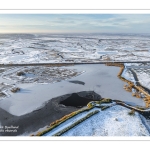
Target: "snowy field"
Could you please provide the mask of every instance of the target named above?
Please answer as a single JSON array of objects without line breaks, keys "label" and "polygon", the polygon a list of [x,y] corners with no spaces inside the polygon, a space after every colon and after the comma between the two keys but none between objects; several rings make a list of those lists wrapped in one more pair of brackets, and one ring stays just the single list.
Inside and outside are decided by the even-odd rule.
[{"label": "snowy field", "polygon": [[127,60],[125,61],[134,60],[150,60],[150,53],[149,49],[150,45],[150,37],[145,35],[123,35],[103,34],[97,35],[99,34],[67,35],[59,35],[37,34],[16,34],[12,35],[6,34],[8,35],[0,34],[0,63],[22,63],[55,62],[97,62],[107,60]]},{"label": "snowy field", "polygon": [[138,78],[140,83],[142,83],[140,84],[150,89],[150,65],[149,68],[135,68],[133,69],[137,75]]},{"label": "snowy field", "polygon": [[125,68],[122,74],[122,78],[123,77],[132,82],[136,82],[135,81],[134,77],[131,71],[129,70],[131,69],[135,72],[139,82],[140,82],[140,84],[149,89],[150,89],[150,64],[148,63],[135,63],[129,64],[131,63],[125,63],[124,66],[125,64]]},{"label": "snowy field", "polygon": [[138,113],[136,113],[133,116],[128,114],[131,110],[121,106],[116,105],[103,111],[101,111],[83,122],[72,129],[71,129],[62,135],[63,136],[148,136],[150,135],[148,131],[144,125],[143,125]]}]

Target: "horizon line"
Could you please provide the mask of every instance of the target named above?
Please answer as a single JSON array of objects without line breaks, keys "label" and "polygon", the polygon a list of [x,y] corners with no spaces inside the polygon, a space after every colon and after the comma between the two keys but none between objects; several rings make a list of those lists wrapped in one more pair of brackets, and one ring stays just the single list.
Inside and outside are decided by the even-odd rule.
[{"label": "horizon line", "polygon": [[128,32],[127,33],[123,32],[58,32],[60,33],[54,32],[56,33],[50,32],[0,32],[0,34],[146,34],[150,34],[150,32],[148,33],[147,32],[145,33],[140,32],[136,33],[132,33]]}]

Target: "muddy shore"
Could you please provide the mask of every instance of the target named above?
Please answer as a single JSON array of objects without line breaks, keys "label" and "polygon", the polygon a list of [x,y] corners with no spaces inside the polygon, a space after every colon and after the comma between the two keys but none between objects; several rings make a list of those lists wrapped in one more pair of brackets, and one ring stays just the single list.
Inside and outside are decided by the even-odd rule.
[{"label": "muddy shore", "polygon": [[[60,96],[52,99],[47,102],[44,106],[32,112],[25,115],[20,116],[16,116],[12,115],[1,108],[0,109],[0,118],[1,128],[3,125],[3,127],[7,126],[8,127],[15,126],[13,127],[18,127],[16,131],[15,129],[14,132],[4,131],[3,133],[1,130],[0,135],[1,136],[29,136],[33,133],[31,132],[35,132],[39,129],[44,127],[48,125],[54,121],[63,117],[63,116],[68,114],[81,108],[79,108],[72,106],[65,106],[61,104],[58,104],[62,101],[70,97],[71,95],[72,94],[68,94],[66,95]],[[92,91],[85,92],[84,90],[84,92],[80,92],[77,94],[83,97],[89,97],[91,101],[92,100],[95,99],[99,100],[100,96]]]}]

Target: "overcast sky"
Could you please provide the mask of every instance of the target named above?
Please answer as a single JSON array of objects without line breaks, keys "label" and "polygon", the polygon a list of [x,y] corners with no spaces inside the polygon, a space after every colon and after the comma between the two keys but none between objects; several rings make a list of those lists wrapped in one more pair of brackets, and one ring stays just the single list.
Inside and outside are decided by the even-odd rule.
[{"label": "overcast sky", "polygon": [[150,33],[150,14],[0,14],[0,33]]}]

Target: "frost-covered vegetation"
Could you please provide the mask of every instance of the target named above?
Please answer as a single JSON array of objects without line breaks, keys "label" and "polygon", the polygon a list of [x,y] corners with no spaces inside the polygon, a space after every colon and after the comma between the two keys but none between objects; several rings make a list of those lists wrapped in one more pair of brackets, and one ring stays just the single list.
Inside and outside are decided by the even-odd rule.
[{"label": "frost-covered vegetation", "polygon": [[49,83],[60,82],[62,80],[69,79],[69,78],[77,76],[81,74],[83,72],[78,72],[78,71],[74,69],[70,69],[58,67],[47,67],[41,66],[43,67],[36,66],[38,67],[24,67],[19,70],[12,72],[9,73],[4,75],[3,78],[10,79],[8,80],[13,80],[17,82],[24,83]]}]

